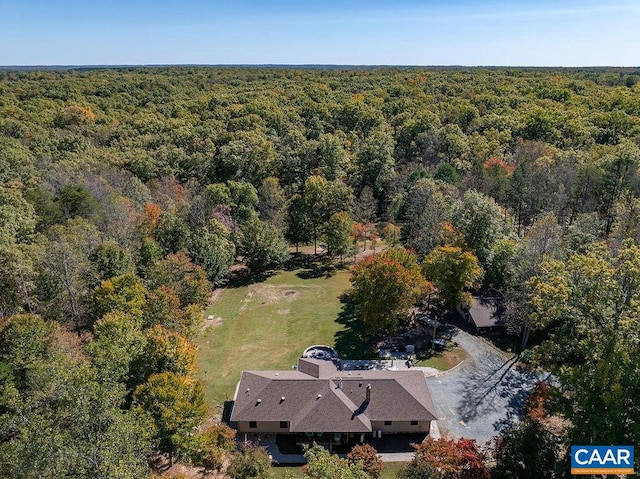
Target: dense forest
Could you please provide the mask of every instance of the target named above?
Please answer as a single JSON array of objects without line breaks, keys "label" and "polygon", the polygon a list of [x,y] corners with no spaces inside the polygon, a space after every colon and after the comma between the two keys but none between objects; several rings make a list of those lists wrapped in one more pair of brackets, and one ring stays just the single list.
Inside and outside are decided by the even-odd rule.
[{"label": "dense forest", "polygon": [[[506,433],[495,450],[498,477],[556,477],[559,444],[638,444],[640,437],[640,69],[472,69],[458,68],[314,69],[178,67],[43,71],[0,71],[0,477],[26,477],[145,477],[154,451],[203,465],[229,446],[229,432],[220,425],[201,427],[208,411],[196,373],[196,349],[191,340],[202,324],[202,312],[214,287],[224,285],[230,268],[241,263],[253,274],[286,262],[292,248],[305,244],[336,258],[349,254],[356,239],[381,237],[412,250],[428,279],[436,285],[439,273],[459,260],[442,254],[469,253],[478,264],[467,287],[497,289],[505,298],[509,333],[529,344],[520,360],[554,373],[553,386],[540,391],[525,420]],[[533,462],[540,472],[527,476],[518,468]]]}]

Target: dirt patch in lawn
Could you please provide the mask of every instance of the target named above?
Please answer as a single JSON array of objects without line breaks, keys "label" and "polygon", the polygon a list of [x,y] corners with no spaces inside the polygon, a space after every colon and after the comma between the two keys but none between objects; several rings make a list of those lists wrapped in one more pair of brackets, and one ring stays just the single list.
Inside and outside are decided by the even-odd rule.
[{"label": "dirt patch in lawn", "polygon": [[247,294],[247,298],[256,299],[266,304],[274,304],[284,300],[289,301],[296,299],[299,294],[298,290],[291,289],[290,286],[282,285],[259,284],[252,287],[252,291]]}]

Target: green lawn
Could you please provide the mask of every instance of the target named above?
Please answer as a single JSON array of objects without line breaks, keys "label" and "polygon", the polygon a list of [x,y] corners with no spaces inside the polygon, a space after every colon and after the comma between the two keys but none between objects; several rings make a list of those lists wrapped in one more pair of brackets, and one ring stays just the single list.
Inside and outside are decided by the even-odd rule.
[{"label": "green lawn", "polygon": [[468,355],[465,350],[458,346],[452,348],[436,354],[428,358],[417,361],[416,366],[431,367],[444,371],[452,368],[457,365],[468,357]]},{"label": "green lawn", "polygon": [[290,369],[305,348],[313,344],[333,345],[345,336],[344,308],[340,298],[350,286],[348,269],[339,269],[326,274],[318,270],[305,269],[292,271],[283,271],[261,282],[220,291],[215,302],[206,313],[223,319],[219,325],[207,328],[198,338],[200,374],[205,386],[205,393],[210,406],[219,406],[226,400],[232,400],[241,371],[247,369]]},{"label": "green lawn", "polygon": [[[241,286],[230,286],[218,292],[215,302],[205,313],[216,318],[215,325],[207,328],[196,340],[199,350],[200,373],[209,405],[220,413],[224,402],[233,399],[233,395],[242,370],[291,369],[305,348],[313,344],[326,344],[335,347],[344,359],[360,359],[376,357],[366,342],[361,323],[355,319],[352,305],[343,294],[350,289],[349,268],[326,269],[319,263],[306,268],[279,272],[263,281]],[[462,348],[454,348],[417,363],[421,366],[429,366],[444,370],[453,367],[467,356]]]}]

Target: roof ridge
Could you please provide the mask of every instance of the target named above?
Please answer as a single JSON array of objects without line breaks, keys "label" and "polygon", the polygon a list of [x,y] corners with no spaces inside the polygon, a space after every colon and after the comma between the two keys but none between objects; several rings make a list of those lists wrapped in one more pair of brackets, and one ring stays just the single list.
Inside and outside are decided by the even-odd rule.
[{"label": "roof ridge", "polygon": [[[412,399],[425,409],[433,416],[433,420],[437,419],[435,413],[435,409],[431,397],[430,393],[428,389],[424,384],[428,395],[424,399],[429,403],[425,405],[421,399],[416,396],[416,391],[412,390],[414,386],[413,380],[406,384],[405,385],[404,381],[411,377],[408,373],[397,378],[394,378],[401,386],[403,390],[407,392]],[[414,372],[422,375],[422,371],[416,371]]]},{"label": "roof ridge", "polygon": [[[324,383],[322,391],[332,396],[319,398],[311,404],[311,407],[305,408],[291,421],[291,430],[296,430],[300,424],[313,415],[318,408],[325,406],[325,403],[319,402],[330,400],[330,397],[337,399],[351,414],[351,419],[356,421],[364,428],[371,430],[370,418],[366,415],[356,415],[355,413],[359,407],[352,402],[341,388],[332,386],[335,378],[327,378]],[[337,415],[339,411],[335,411]]]}]

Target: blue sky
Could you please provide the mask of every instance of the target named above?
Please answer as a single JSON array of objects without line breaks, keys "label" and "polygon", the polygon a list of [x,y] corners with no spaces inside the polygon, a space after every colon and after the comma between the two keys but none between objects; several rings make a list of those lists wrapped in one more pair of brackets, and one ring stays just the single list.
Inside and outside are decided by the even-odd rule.
[{"label": "blue sky", "polygon": [[0,65],[175,64],[360,64],[415,65],[640,66],[640,0],[547,0],[529,1],[486,0],[482,1],[460,0],[326,0],[322,1],[258,0],[155,0],[0,0]]}]

